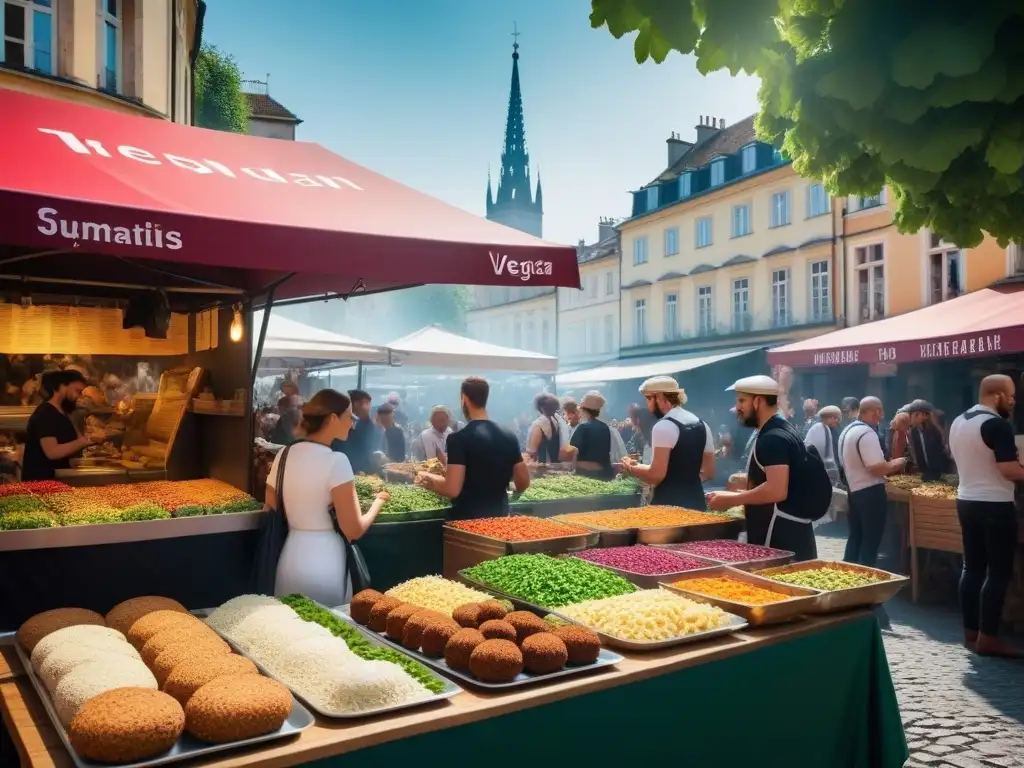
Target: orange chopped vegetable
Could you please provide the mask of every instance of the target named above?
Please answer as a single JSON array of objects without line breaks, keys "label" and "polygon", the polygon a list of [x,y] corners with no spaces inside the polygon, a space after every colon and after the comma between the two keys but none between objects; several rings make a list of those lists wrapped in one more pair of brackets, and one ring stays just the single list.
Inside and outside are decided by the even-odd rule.
[{"label": "orange chopped vegetable", "polygon": [[523,516],[513,516],[501,518],[488,518],[449,522],[450,527],[504,541],[527,541],[585,534],[587,530],[579,527],[552,522],[546,519]]},{"label": "orange chopped vegetable", "polygon": [[789,596],[769,589],[749,584],[733,578],[723,576],[688,579],[677,581],[672,586],[695,593],[750,605],[761,605],[788,600]]},{"label": "orange chopped vegetable", "polygon": [[635,528],[668,527],[723,522],[722,516],[677,507],[663,506],[648,506],[639,508],[570,514],[557,518],[567,523],[616,530]]}]

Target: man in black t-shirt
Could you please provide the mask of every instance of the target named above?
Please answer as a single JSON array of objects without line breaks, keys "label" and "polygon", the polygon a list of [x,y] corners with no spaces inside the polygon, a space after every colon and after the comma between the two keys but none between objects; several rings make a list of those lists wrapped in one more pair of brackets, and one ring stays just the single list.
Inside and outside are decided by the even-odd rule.
[{"label": "man in black t-shirt", "polygon": [[508,485],[512,481],[517,492],[524,492],[530,485],[530,473],[522,458],[518,440],[512,432],[489,419],[486,409],[490,386],[483,378],[470,377],[463,382],[461,388],[462,411],[467,420],[465,427],[447,437],[447,468],[445,477],[424,472],[417,474],[416,483],[452,500],[449,519],[470,519],[505,515],[509,514]]},{"label": "man in black t-shirt", "polygon": [[351,409],[356,421],[346,440],[335,440],[331,447],[336,451],[344,453],[348,458],[354,474],[376,474],[379,470],[377,458],[374,454],[381,450],[383,441],[382,432],[373,421],[371,417],[371,394],[361,390],[350,390],[348,394],[351,402]]},{"label": "man in black t-shirt", "polygon": [[377,408],[377,424],[383,432],[383,442],[384,452],[388,460],[392,462],[404,462],[406,457],[406,446],[405,435],[401,427],[397,426],[395,422],[396,413],[393,406],[389,403],[385,403]]},{"label": "man in black t-shirt", "polygon": [[54,479],[57,470],[70,468],[70,460],[93,442],[101,442],[106,439],[105,433],[95,433],[88,437],[81,437],[70,418],[87,382],[83,374],[76,370],[53,370],[43,374],[41,385],[48,399],[35,409],[27,424],[21,479],[25,482]]},{"label": "man in black t-shirt", "polygon": [[723,511],[742,504],[745,508],[748,542],[794,552],[796,561],[812,560],[818,556],[812,522],[789,513],[780,508],[788,499],[791,469],[803,456],[804,447],[798,431],[778,413],[778,384],[768,376],[758,375],[739,380],[730,389],[736,392],[736,416],[745,426],[758,428],[749,460],[747,491],[719,491],[708,494],[709,509]]}]

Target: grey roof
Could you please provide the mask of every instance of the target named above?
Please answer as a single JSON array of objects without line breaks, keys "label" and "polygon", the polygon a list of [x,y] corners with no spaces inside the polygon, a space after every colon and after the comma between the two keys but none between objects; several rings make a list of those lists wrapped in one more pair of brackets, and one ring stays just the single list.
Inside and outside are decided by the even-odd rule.
[{"label": "grey roof", "polygon": [[708,164],[716,156],[733,154],[756,140],[754,125],[755,116],[751,115],[724,129],[702,143],[691,148],[671,166],[665,169],[651,184],[670,180],[679,176],[683,171],[696,169]]}]

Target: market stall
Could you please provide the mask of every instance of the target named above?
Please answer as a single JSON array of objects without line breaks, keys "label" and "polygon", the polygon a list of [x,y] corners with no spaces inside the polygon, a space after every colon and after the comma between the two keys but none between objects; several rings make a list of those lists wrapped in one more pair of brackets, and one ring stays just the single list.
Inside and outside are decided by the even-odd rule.
[{"label": "market stall", "polygon": [[[146,426],[125,461],[157,466],[167,481],[212,479],[244,492],[251,491],[253,360],[260,357],[274,303],[340,297],[430,283],[578,286],[575,249],[553,245],[486,221],[382,177],[311,143],[284,142],[198,129],[0,89],[0,133],[0,293],[4,312],[29,313],[51,307],[48,323],[36,323],[32,355],[124,355],[124,348],[96,350],[112,326],[137,338],[180,343],[166,358],[189,372],[134,395],[129,404]],[[106,610],[112,602],[143,593],[176,596],[193,605],[210,605],[246,591],[258,512],[178,518],[173,511],[169,519],[0,532],[0,629],[11,628],[36,611],[68,604]],[[23,353],[7,324],[0,326],[0,353],[10,357]],[[66,326],[60,344],[52,346],[59,314]],[[80,321],[84,312],[98,311],[105,319],[90,324]],[[131,484],[133,466],[117,469],[118,480]],[[254,327],[252,308],[267,308],[259,328]],[[144,395],[152,395],[152,414],[142,420]],[[152,366],[158,355],[141,353]],[[501,270],[491,259],[501,252]]]},{"label": "market stall", "polygon": [[[846,765],[867,768],[898,768],[907,759],[907,746],[878,624],[863,607],[883,602],[906,583],[902,577],[849,564],[817,562],[765,567],[764,551],[743,551],[735,545],[705,544],[704,555],[754,558],[730,567],[683,552],[659,551],[685,572],[662,572],[663,588],[639,587],[628,569],[607,568],[585,558],[513,553],[463,570],[471,586],[437,577],[419,577],[383,593],[365,591],[333,611],[299,595],[277,599],[254,595],[235,598],[197,618],[173,601],[152,597],[115,606],[107,615],[39,615],[0,640],[0,705],[9,728],[0,756],[28,768],[66,764],[69,753],[117,763],[194,757],[216,766],[366,765],[405,760],[422,762],[422,754],[487,754],[496,765],[518,765],[536,755],[568,754],[601,766],[612,760],[658,760],[677,747],[699,765]],[[152,687],[139,682],[130,697],[149,706],[128,711],[123,679],[155,675]],[[735,710],[738,685],[745,685],[742,706],[751,712],[737,741]],[[798,717],[778,703],[781,689],[791,701],[816,703]],[[90,642],[105,649],[85,660],[74,639],[87,631]],[[515,749],[497,749],[511,734],[529,734]],[[654,736],[659,733],[680,733],[676,743]],[[146,723],[159,716],[159,732]],[[248,663],[249,674],[231,674]],[[776,563],[788,554],[771,551]]]}]

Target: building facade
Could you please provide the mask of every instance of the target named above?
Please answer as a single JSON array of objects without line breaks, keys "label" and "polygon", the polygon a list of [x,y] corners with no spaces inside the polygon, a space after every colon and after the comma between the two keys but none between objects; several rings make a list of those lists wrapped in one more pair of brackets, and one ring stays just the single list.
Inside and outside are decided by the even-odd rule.
[{"label": "building facade", "polygon": [[269,94],[269,75],[266,81],[252,80],[242,81],[243,89],[250,111],[248,135],[296,141],[296,129],[303,121]]},{"label": "building facade", "polygon": [[206,4],[200,0],[2,0],[3,12],[0,16],[0,87],[127,113],[151,116],[185,124],[192,124],[194,61],[200,46]]},{"label": "building facade", "polygon": [[[472,337],[482,341],[549,354],[556,354],[557,292],[551,287],[512,289],[479,286],[473,289],[471,307],[467,314],[467,329]],[[524,114],[519,68],[519,46],[517,41],[513,47],[511,80],[501,163],[496,194],[488,173],[485,207],[487,219],[538,237],[543,233],[543,196],[539,177],[534,192],[531,181],[530,160],[526,145]]]},{"label": "building facade", "polygon": [[561,371],[577,369],[617,358],[619,353],[620,297],[619,283],[621,254],[620,241],[615,219],[605,218],[600,220],[598,239],[592,244],[578,243],[578,258],[581,289],[559,288],[557,298],[558,354]]},{"label": "building facade", "polygon": [[1017,248],[1004,248],[988,235],[977,248],[965,249],[945,242],[926,229],[912,234],[900,234],[893,219],[895,209],[889,189],[884,189],[879,195],[867,198],[849,197],[845,199],[839,222],[841,241],[839,255],[844,283],[839,293],[841,313],[849,325],[856,325],[911,311],[986,287],[1018,272]]},{"label": "building facade", "polygon": [[769,346],[826,332],[836,325],[836,214],[822,184],[799,178],[787,161],[770,146],[755,139],[752,116],[728,127],[720,119],[702,118],[693,141],[685,141],[674,133],[668,140],[667,169],[653,181],[633,194],[633,215],[619,226],[622,246],[621,357],[685,354],[705,350],[710,354],[732,348]]}]

